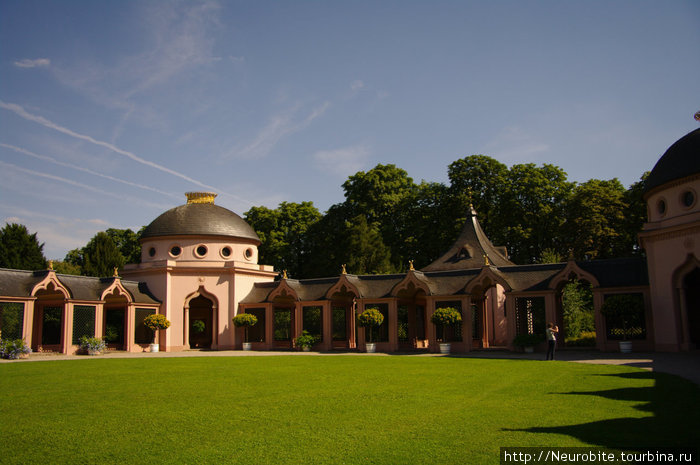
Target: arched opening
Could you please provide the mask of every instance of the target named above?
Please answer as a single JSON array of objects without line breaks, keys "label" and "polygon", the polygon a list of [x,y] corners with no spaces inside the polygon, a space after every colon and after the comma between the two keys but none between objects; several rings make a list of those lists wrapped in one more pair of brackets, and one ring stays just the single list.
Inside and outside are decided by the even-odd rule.
[{"label": "arched opening", "polygon": [[500,284],[487,280],[471,290],[471,316],[472,338],[472,348],[482,348],[505,347],[508,343],[508,337],[505,301],[505,288]]},{"label": "arched opening", "polygon": [[683,280],[683,285],[685,296],[685,305],[687,316],[687,321],[689,337],[689,342],[695,345],[695,348],[700,347],[700,268],[696,267],[694,270],[687,274]]},{"label": "arched opening", "polygon": [[570,347],[595,347],[596,341],[595,312],[594,308],[592,286],[590,282],[574,277],[566,282],[561,283],[557,290],[557,320],[555,324],[559,325],[558,342]]},{"label": "arched opening", "polygon": [[295,301],[291,296],[285,295],[280,295],[273,300],[273,347],[279,349],[291,349],[293,344],[295,321]]},{"label": "arched opening", "polygon": [[203,349],[212,349],[214,329],[214,306],[212,300],[200,295],[189,301],[189,344],[190,348]]},{"label": "arched opening", "polygon": [[397,316],[398,346],[400,351],[428,349],[429,345],[426,329],[427,322],[426,317],[426,294],[424,290],[418,288],[410,281],[407,286],[396,293],[397,300]]},{"label": "arched opening", "polygon": [[65,310],[65,294],[59,289],[57,289],[53,282],[50,282],[45,289],[37,291],[35,295],[37,298],[35,305],[34,322],[34,331],[32,337],[32,348],[34,351],[57,352],[61,352],[66,342],[64,332]]},{"label": "arched opening", "polygon": [[126,346],[127,326],[128,300],[115,289],[114,293],[105,297],[104,313],[103,336],[108,348],[114,350],[125,350]]},{"label": "arched opening", "polygon": [[331,304],[331,322],[332,348],[337,349],[348,349],[356,347],[354,327],[354,310],[356,295],[343,286],[330,296]]}]

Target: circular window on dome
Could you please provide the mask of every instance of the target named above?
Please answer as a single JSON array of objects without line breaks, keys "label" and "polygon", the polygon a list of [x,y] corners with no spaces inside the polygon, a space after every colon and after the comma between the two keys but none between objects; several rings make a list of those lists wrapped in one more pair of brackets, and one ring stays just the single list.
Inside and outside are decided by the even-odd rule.
[{"label": "circular window on dome", "polygon": [[195,252],[197,256],[201,258],[205,256],[207,254],[208,250],[206,246],[204,245],[200,245],[196,247]]},{"label": "circular window on dome", "polygon": [[156,253],[156,249],[153,247],[151,247],[148,252],[148,254],[150,257],[154,257]]},{"label": "circular window on dome", "polygon": [[226,246],[221,249],[221,253],[222,257],[227,258],[229,258],[230,257],[232,253],[232,249],[230,247]]},{"label": "circular window on dome", "polygon": [[247,248],[244,253],[245,258],[248,260],[252,260],[254,255],[254,252],[252,248]]},{"label": "circular window on dome", "polygon": [[696,197],[694,192],[689,190],[684,192],[681,195],[681,203],[684,207],[689,208],[693,206],[695,202]]},{"label": "circular window on dome", "polygon": [[173,246],[170,250],[170,255],[173,257],[177,257],[181,255],[182,251],[181,247],[177,246]]},{"label": "circular window on dome", "polygon": [[660,199],[657,203],[657,211],[661,216],[665,215],[667,207],[666,205],[666,201],[664,199]]}]

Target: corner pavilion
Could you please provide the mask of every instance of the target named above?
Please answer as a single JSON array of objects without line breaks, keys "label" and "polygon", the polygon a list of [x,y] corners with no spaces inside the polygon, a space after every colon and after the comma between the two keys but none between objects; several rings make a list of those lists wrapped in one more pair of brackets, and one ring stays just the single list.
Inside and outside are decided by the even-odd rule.
[{"label": "corner pavilion", "polygon": [[[505,249],[492,245],[479,224],[476,212],[470,206],[462,233],[444,255],[418,271],[411,265],[404,274],[352,276],[339,266],[339,276],[320,279],[291,279],[258,262],[259,237],[239,215],[214,204],[215,193],[187,193],[187,203],[164,212],[147,227],[142,236],[142,263],[125,267],[122,277],[97,278],[61,275],[52,270],[30,271],[0,269],[0,326],[3,338],[24,338],[33,350],[74,353],[81,335],[108,337],[112,350],[146,351],[151,336],[142,323],[148,313],[163,313],[173,324],[160,334],[161,350],[174,351],[193,349],[241,349],[244,333],[232,325],[232,317],[241,312],[254,314],[259,322],[248,331],[253,350],[293,349],[293,340],[305,330],[320,337],[316,350],[365,350],[366,330],[357,326],[355,316],[366,308],[375,306],[386,318],[377,333],[377,351],[437,351],[437,341],[448,335],[455,353],[494,347],[513,349],[512,341],[517,334],[543,333],[545,322],[554,321],[565,335],[561,290],[572,278],[592,284],[598,350],[616,350],[620,330],[599,312],[606,297],[616,294],[640,294],[644,300],[644,312],[637,317],[633,350],[686,351],[700,346],[700,183],[700,128],[675,142],[660,159],[648,178],[644,197],[648,207],[648,220],[638,238],[648,257],[558,263],[542,265],[516,265],[509,260]],[[462,324],[444,334],[429,321],[436,308],[455,307],[462,313]]]}]

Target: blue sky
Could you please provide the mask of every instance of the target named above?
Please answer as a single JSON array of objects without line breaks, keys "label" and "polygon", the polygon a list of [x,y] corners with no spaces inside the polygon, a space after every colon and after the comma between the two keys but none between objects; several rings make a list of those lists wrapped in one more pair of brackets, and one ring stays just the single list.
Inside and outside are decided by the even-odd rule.
[{"label": "blue sky", "polygon": [[216,203],[241,214],[254,205],[276,206],[283,201],[312,201],[322,211],[343,199],[342,183],[351,173],[393,162],[416,180],[447,182],[447,165],[470,154],[486,154],[505,163],[550,163],[562,167],[573,181],[618,178],[627,186],[652,167],[670,144],[699,125],[692,117],[700,108],[700,1],[326,1],[60,1],[0,0],[0,223],[20,222],[39,235],[48,258],[62,259],[68,250],[83,246],[96,232],[110,228],[141,228],[165,210],[184,203],[184,191],[211,190],[220,193]]}]

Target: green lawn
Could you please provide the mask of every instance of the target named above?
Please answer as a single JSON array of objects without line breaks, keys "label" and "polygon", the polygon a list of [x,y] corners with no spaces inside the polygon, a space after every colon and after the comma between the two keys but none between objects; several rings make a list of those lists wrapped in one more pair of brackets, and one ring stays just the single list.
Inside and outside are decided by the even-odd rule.
[{"label": "green lawn", "polygon": [[101,359],[0,364],[0,463],[139,463],[352,464],[437,464],[498,463],[500,446],[690,446],[700,437],[700,388],[678,377],[624,367],[555,362],[438,357],[388,356],[276,356],[272,357],[228,357]]}]

